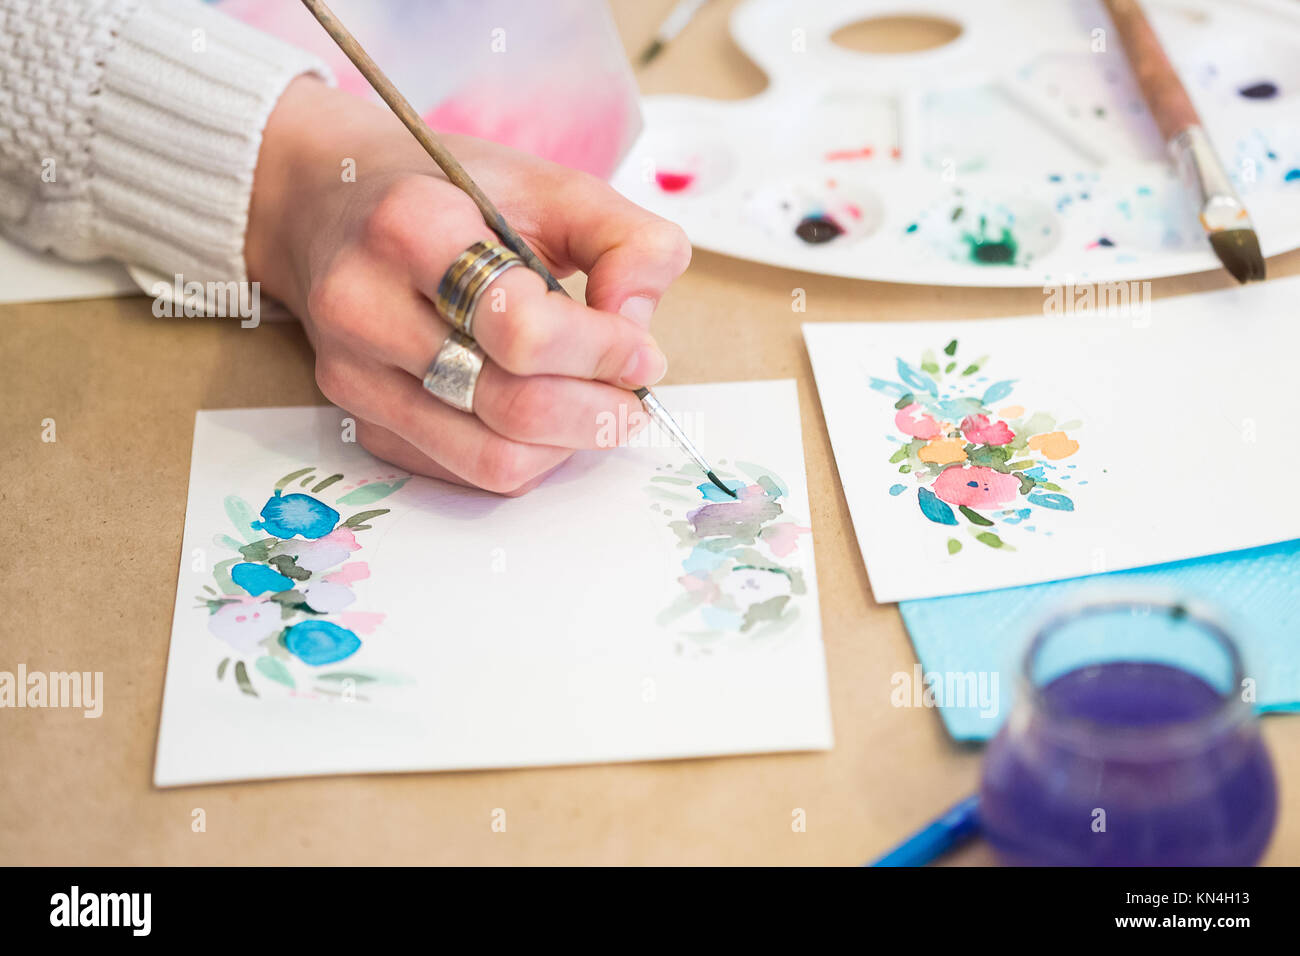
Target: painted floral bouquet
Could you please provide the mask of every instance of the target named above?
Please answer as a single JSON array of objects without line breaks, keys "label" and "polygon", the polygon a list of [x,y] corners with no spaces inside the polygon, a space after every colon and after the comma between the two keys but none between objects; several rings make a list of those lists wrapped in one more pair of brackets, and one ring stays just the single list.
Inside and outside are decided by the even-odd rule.
[{"label": "painted floral bouquet", "polygon": [[[790,493],[782,479],[770,470],[754,464],[736,462],[748,479],[732,478],[724,468],[718,468],[724,482],[737,495],[733,500],[708,481],[701,482],[690,465],[675,470],[667,465],[647,489],[656,500],[655,509],[678,501],[686,507],[685,515],[668,523],[683,548],[689,549],[678,578],[683,593],[657,617],[660,625],[675,625],[703,647],[719,639],[742,634],[749,640],[784,630],[798,615],[798,598],[807,592],[799,552],[802,537],[812,530],[785,516],[782,502]],[[672,509],[663,508],[664,515],[672,517]]]},{"label": "painted floral bouquet", "polygon": [[[1016,550],[1005,540],[1006,526],[1019,526],[1024,532],[1037,532],[1035,509],[1072,512],[1075,504],[1064,483],[1088,484],[1074,476],[1075,464],[1057,464],[1077,453],[1080,444],[1067,433],[1082,427],[1079,421],[1060,423],[1047,412],[1026,413],[1025,407],[1008,402],[1015,380],[993,382],[979,374],[988,361],[988,355],[969,362],[957,359],[958,341],[953,339],[939,353],[926,349],[917,367],[898,357],[895,364],[901,382],[871,378],[870,388],[896,397],[894,423],[899,434],[887,436],[897,447],[888,461],[915,481],[917,506],[925,519],[940,525],[959,526],[964,518],[969,536],[990,548]],[[961,551],[962,540],[951,536],[946,544],[950,555]],[[895,497],[907,491],[907,484],[897,482],[889,490]]]},{"label": "painted floral bouquet", "polygon": [[[350,560],[361,548],[356,536],[372,527],[370,522],[389,513],[389,509],[361,510],[344,519],[337,508],[325,503],[323,493],[345,478],[340,472],[318,480],[314,467],[296,470],[280,479],[255,520],[250,506],[236,495],[225,499],[225,510],[241,540],[220,533],[214,542],[239,554],[213,565],[213,585],[205,585],[199,606],[208,609],[208,630],[237,653],[220,661],[216,678],[223,681],[233,659],[234,682],[245,695],[259,696],[247,663],[261,676],[298,694],[355,697],[356,686],[385,679],[379,675],[350,670],[322,670],[352,657],[362,646],[361,635],[369,635],[383,620],[384,614],[354,611],[353,584],[370,576],[367,562]],[[335,506],[359,506],[373,503],[397,491],[410,478],[390,474],[383,480],[364,479],[343,487]],[[295,481],[311,492],[285,490]]]}]

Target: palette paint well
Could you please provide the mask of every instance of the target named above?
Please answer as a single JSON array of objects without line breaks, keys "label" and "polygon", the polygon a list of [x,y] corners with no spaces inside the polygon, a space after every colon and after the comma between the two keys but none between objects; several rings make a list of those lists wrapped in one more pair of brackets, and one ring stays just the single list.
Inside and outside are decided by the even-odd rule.
[{"label": "palette paint well", "polygon": [[[699,247],[775,265],[850,277],[946,285],[1018,286],[1127,280],[1218,269],[1185,186],[1175,172],[1100,3],[1090,0],[1046,4],[1032,0],[994,0],[979,4],[937,0],[925,12],[961,26],[956,41],[914,53],[869,54],[841,48],[830,37],[845,25],[898,12],[881,0],[851,0],[796,8],[776,0],[747,0],[732,14],[731,33],[741,49],[767,73],[770,85],[756,97],[731,103],[673,94],[644,100],[645,131],[613,181],[628,197],[681,224]],[[1271,256],[1300,246],[1300,31],[1300,9],[1276,0],[1149,3],[1153,20],[1254,219],[1263,251]]]}]

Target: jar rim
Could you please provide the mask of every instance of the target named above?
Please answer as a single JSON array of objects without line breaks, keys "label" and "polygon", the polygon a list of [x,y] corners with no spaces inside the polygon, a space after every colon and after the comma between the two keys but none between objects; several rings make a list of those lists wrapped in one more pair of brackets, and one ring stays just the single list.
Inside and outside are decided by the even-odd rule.
[{"label": "jar rim", "polygon": [[[1157,599],[1121,598],[1086,601],[1057,611],[1038,628],[1023,655],[1019,677],[1023,692],[1030,704],[1029,712],[1043,715],[1056,736],[1078,740],[1086,739],[1090,745],[1110,751],[1118,749],[1129,750],[1147,745],[1163,747],[1182,744],[1207,745],[1210,732],[1250,719],[1254,712],[1239,692],[1245,677],[1242,657],[1235,641],[1213,616],[1185,601]],[[1142,608],[1193,624],[1224,651],[1231,669],[1231,680],[1227,689],[1219,693],[1216,707],[1205,714],[1140,726],[1107,723],[1093,718],[1065,712],[1043,692],[1045,686],[1035,679],[1033,671],[1038,656],[1049,640],[1067,624],[1080,618]],[[1143,658],[1132,658],[1133,663],[1141,663]]]}]

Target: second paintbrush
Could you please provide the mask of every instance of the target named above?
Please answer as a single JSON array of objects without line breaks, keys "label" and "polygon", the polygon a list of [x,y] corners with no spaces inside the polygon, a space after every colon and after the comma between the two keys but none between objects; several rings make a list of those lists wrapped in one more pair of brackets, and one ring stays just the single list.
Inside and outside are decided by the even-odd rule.
[{"label": "second paintbrush", "polygon": [[1240,282],[1265,279],[1265,263],[1251,219],[1212,146],[1196,110],[1137,0],[1104,0],[1109,11],[1146,102],[1175,162],[1186,172],[1198,191],[1200,220],[1215,253],[1226,269]]}]

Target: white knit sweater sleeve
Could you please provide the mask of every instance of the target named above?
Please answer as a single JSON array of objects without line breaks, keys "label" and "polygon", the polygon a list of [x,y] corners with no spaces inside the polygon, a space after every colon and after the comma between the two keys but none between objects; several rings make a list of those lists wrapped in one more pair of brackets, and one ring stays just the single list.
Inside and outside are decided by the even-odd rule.
[{"label": "white knit sweater sleeve", "polygon": [[311,56],[193,0],[0,0],[0,230],[29,246],[80,261],[109,257],[135,267],[134,274],[184,275],[186,281],[243,281],[246,277],[243,249],[255,165],[265,123],[281,92],[294,77],[310,71],[330,80],[327,68]]}]

